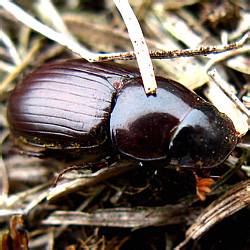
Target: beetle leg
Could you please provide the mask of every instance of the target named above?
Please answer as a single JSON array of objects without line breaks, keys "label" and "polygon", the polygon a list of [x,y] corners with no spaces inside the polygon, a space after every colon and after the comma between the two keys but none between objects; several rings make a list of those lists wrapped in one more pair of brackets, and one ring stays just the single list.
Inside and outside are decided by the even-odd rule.
[{"label": "beetle leg", "polygon": [[215,180],[221,180],[222,178],[223,177],[219,176],[210,175],[211,170],[209,169],[204,169],[203,172],[205,177]]},{"label": "beetle leg", "polygon": [[55,181],[53,185],[53,189],[54,188],[56,187],[58,182],[64,174],[70,171],[77,170],[89,169],[90,167],[90,165],[88,164],[84,164],[86,165],[79,166],[75,166],[69,167],[65,169],[61,172],[60,172]]},{"label": "beetle leg", "polygon": [[212,191],[210,187],[214,182],[214,180],[210,178],[202,178],[198,176],[196,171],[193,171],[195,177],[196,183],[196,192],[198,197],[201,201],[205,201],[206,199],[206,194],[204,193],[210,193]]},{"label": "beetle leg", "polygon": [[95,168],[99,169],[105,166],[109,165],[107,159],[104,159],[100,161],[95,163],[89,163],[79,166],[72,166],[65,169],[60,173],[59,174],[56,179],[53,185],[53,188],[56,187],[56,186],[58,182],[64,174],[70,171],[77,170],[84,170],[89,169],[93,170]]}]

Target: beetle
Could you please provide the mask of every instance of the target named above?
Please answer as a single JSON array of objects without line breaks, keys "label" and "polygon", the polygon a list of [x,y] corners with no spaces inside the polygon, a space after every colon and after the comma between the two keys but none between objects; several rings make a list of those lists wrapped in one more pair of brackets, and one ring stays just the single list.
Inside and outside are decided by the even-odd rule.
[{"label": "beetle", "polygon": [[[195,172],[199,169],[211,169],[224,161],[236,146],[238,139],[237,133],[231,120],[224,114],[220,112],[211,104],[176,81],[157,76],[156,80],[158,85],[157,93],[148,95],[145,94],[140,74],[137,68],[110,62],[102,63],[90,63],[82,59],[70,59],[57,62],[48,63],[36,69],[22,80],[16,87],[8,100],[7,109],[7,118],[12,135],[20,146],[28,152],[38,152],[40,156],[48,156],[52,154],[88,154],[97,155],[101,152],[107,153],[114,150],[120,154],[128,156],[143,162],[160,163],[164,164],[173,158],[178,159],[178,165],[182,168],[190,168]],[[207,186],[212,183],[207,180],[201,180],[196,175],[197,187],[197,192],[202,200],[203,191],[208,192]]]}]

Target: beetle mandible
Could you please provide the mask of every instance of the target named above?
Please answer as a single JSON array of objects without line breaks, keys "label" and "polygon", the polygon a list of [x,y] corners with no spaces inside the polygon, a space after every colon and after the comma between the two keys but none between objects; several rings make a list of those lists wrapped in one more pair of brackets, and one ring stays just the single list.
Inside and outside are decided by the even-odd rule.
[{"label": "beetle mandible", "polygon": [[53,63],[48,63],[36,69],[22,80],[16,87],[8,101],[7,112],[7,117],[11,133],[21,147],[40,152],[43,157],[54,153],[79,153],[96,154],[100,151],[107,151],[111,148],[116,150],[120,153],[142,161],[163,162],[172,158],[177,159],[180,167],[196,170],[213,168],[223,162],[236,146],[238,139],[236,131],[232,122],[225,114],[221,113],[212,105],[179,83],[162,77],[156,77],[158,88],[156,94],[145,95],[142,82],[138,69],[129,66],[112,63],[89,63],[81,59],[71,59]]}]

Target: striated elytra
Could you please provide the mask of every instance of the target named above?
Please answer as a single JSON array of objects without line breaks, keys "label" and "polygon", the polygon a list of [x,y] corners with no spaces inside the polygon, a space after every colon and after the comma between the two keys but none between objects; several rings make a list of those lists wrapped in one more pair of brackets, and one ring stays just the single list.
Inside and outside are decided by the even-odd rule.
[{"label": "striated elytra", "polygon": [[214,106],[180,84],[174,81],[160,77],[156,78],[158,86],[157,93],[153,95],[146,95],[144,91],[141,78],[138,69],[114,63],[91,63],[78,59],[71,59],[43,65],[24,78],[16,87],[9,99],[7,109],[7,117],[11,133],[19,145],[41,153],[44,157],[49,152],[54,152],[58,154],[73,153],[90,153],[95,154],[99,151],[103,150],[107,152],[111,149],[141,161],[158,161],[176,158],[179,162],[179,166],[195,169],[211,168],[223,162],[236,146],[238,138],[233,123],[226,115],[219,112]]}]

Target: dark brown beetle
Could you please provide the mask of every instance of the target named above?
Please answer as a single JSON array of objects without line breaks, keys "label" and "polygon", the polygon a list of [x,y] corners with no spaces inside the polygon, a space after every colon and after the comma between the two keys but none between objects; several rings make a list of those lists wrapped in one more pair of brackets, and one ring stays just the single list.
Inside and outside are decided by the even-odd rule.
[{"label": "dark brown beetle", "polygon": [[83,60],[74,59],[54,63],[46,64],[32,72],[17,85],[8,101],[7,116],[11,132],[16,140],[23,146],[29,146],[28,150],[40,152],[43,157],[54,153],[91,153],[96,154],[100,151],[114,149],[123,154],[127,155],[140,161],[165,162],[172,158],[178,159],[180,167],[186,167],[194,170],[214,167],[223,162],[236,146],[237,142],[237,134],[231,120],[224,114],[219,112],[214,106],[180,84],[174,81],[160,77],[156,78],[158,86],[157,93],[153,95],[146,95],[144,91],[141,78],[138,69],[114,63],[89,63]]}]

